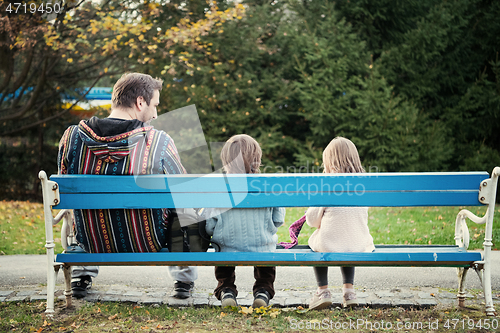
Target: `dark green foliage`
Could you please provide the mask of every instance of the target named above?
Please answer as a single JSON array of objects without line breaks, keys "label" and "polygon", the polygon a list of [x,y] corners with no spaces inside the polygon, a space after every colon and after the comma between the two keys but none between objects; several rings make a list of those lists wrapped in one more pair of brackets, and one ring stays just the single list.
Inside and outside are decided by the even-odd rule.
[{"label": "dark green foliage", "polygon": [[38,173],[42,167],[49,175],[57,172],[57,147],[46,145],[43,148],[43,156],[40,152],[39,145],[35,142],[30,143],[21,141],[20,139],[13,140],[4,140],[0,145],[0,181],[2,184],[0,192],[0,200],[10,199],[23,200],[41,199],[41,189],[39,188]]},{"label": "dark green foliage", "polygon": [[[329,5],[322,10],[318,9],[309,14],[323,12],[321,20],[314,20],[312,15],[305,20],[315,25],[308,29],[315,34],[302,34],[304,46],[298,48],[304,52],[301,71],[302,79],[297,85],[306,117],[310,124],[311,133],[317,147],[324,148],[334,136],[340,135],[351,139],[357,146],[366,167],[373,171],[408,171],[441,169],[448,156],[443,133],[439,131],[438,124],[431,121],[417,109],[413,103],[396,95],[386,79],[379,74],[380,65],[371,61],[369,52],[359,35],[353,33],[352,27]],[[307,69],[311,72],[308,76]]]},{"label": "dark green foliage", "polygon": [[193,70],[185,69],[182,64],[173,63],[174,74],[170,71],[172,83],[164,100],[168,110],[189,104],[196,104],[207,142],[224,142],[234,134],[246,133],[256,138],[265,149],[264,154],[264,165],[290,165],[293,161],[295,140],[288,136],[296,133],[290,131],[291,124],[302,121],[296,115],[297,106],[292,107],[291,92],[292,86],[286,79],[290,64],[281,51],[286,38],[281,30],[281,16],[273,14],[271,6],[263,6],[254,8],[244,21],[229,22],[219,29],[224,33],[216,29],[209,35],[203,38],[203,42],[210,46],[206,52],[194,52],[190,49],[176,46],[176,54],[186,51],[193,55],[189,60],[195,65]]},{"label": "dark green foliage", "polygon": [[[209,141],[224,141],[234,134],[245,133],[255,137],[263,148],[265,165],[280,166],[283,171],[289,166],[320,166],[322,149],[338,134],[352,139],[358,147],[365,165],[379,171],[425,171],[445,169],[453,147],[447,141],[449,132],[439,119],[433,119],[411,99],[397,94],[396,89],[383,74],[382,61],[373,61],[371,51],[363,37],[332,3],[319,2],[291,3],[250,7],[243,21],[229,22],[220,28],[224,32],[214,31],[203,39],[204,43],[211,44],[210,54],[177,47],[175,52],[189,52],[194,68],[187,71],[175,63],[175,80],[165,101],[169,110],[192,102],[197,106],[205,133]],[[316,171],[306,167],[303,171]]]},{"label": "dark green foliage", "polygon": [[[392,86],[396,94],[415,105],[421,113],[438,124],[439,131],[444,134],[449,146],[443,163],[438,163],[438,169],[460,170],[492,170],[492,166],[498,165],[500,141],[499,134],[500,100],[498,54],[500,43],[500,23],[497,18],[500,14],[500,4],[496,1],[469,0],[408,2],[404,1],[396,6],[388,2],[376,2],[377,9],[368,1],[350,1],[349,7],[344,3],[337,7],[361,34],[361,38],[371,41],[375,38],[377,44],[369,44],[382,74]],[[406,15],[387,16],[397,11]],[[479,149],[486,155],[481,159],[478,155]],[[373,22],[373,28],[366,28],[367,22]],[[382,33],[377,38],[377,32]]]}]

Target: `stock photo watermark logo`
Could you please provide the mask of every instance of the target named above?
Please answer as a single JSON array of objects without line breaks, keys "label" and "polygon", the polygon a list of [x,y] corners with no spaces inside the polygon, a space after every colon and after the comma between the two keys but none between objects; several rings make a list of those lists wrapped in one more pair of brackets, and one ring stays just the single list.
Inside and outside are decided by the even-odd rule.
[{"label": "stock photo watermark logo", "polygon": [[314,197],[324,195],[332,196],[330,195],[340,196],[344,195],[351,196],[362,196],[365,192],[365,187],[363,183],[351,183],[350,178],[341,181],[342,176],[332,176],[332,181],[327,181],[323,178],[319,178],[319,184],[318,181],[311,183],[311,179],[315,179],[306,176],[304,180],[295,178],[291,181],[285,177],[283,177],[284,182],[280,182],[271,184],[265,178],[261,179],[253,179],[249,181],[249,195],[259,195],[263,194],[264,196],[279,195],[293,196],[298,195],[306,195],[309,201]]},{"label": "stock photo watermark logo", "polygon": [[[220,155],[225,142],[213,142],[207,143],[195,105],[191,105],[161,115],[150,123],[155,129],[164,131],[173,139],[182,164],[188,173],[177,178],[147,178],[136,174],[136,185],[142,188],[157,190],[169,190],[174,206],[168,208],[187,208],[192,206],[196,208],[204,208],[205,202],[189,202],[187,188],[200,191],[206,177],[210,177],[211,188],[206,189],[207,193],[212,192],[217,193],[217,209],[205,209],[204,219],[239,206],[248,196],[265,196],[305,197],[313,202],[317,197],[332,198],[343,196],[362,196],[366,191],[363,181],[366,174],[340,174],[330,175],[322,174],[322,167],[316,164],[308,164],[298,167],[293,166],[285,168],[278,166],[260,166],[260,174],[227,174],[223,172],[223,167]],[[232,169],[245,170],[243,158],[240,154],[230,162]],[[180,215],[180,225],[185,226],[195,223],[192,219],[183,220]]]}]

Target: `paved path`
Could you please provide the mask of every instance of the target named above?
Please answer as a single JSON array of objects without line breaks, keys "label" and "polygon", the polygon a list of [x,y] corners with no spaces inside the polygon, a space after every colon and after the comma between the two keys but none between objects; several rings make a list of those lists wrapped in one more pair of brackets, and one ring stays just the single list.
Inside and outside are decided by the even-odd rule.
[{"label": "paved path", "polygon": [[[362,305],[377,307],[402,306],[427,307],[439,304],[456,303],[455,295],[447,290],[457,288],[456,268],[371,267],[357,267],[355,280],[358,298]],[[199,275],[193,297],[186,300],[178,300],[171,297],[173,282],[168,275],[166,267],[123,267],[102,267],[99,275],[94,281],[94,285],[86,300],[91,301],[122,301],[149,304],[167,304],[173,306],[195,305],[196,306],[221,304],[211,295],[216,283],[212,267],[198,267]],[[0,256],[0,301],[12,301],[46,299],[46,256],[34,255],[15,255],[13,256]],[[278,306],[290,306],[307,305],[316,285],[311,267],[278,267],[275,288],[277,292],[272,302]],[[249,306],[252,302],[251,287],[253,283],[253,267],[236,267],[236,283],[239,288],[238,303],[242,306]],[[494,292],[496,308],[499,309],[500,279],[500,251],[494,251],[492,257],[493,261],[492,282]],[[341,300],[341,275],[338,266],[329,269],[329,279],[334,296],[334,305],[339,307]],[[481,289],[479,278],[474,271],[469,271],[466,283],[467,289]],[[469,300],[466,304],[483,304],[482,294],[469,293]],[[59,273],[57,283],[58,296],[64,288],[63,274]]]}]

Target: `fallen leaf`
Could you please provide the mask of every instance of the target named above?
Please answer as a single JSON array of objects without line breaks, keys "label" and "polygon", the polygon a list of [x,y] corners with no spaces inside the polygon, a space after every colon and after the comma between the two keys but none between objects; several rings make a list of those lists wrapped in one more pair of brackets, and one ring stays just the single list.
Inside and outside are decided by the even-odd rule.
[{"label": "fallen leaf", "polygon": [[254,313],[253,312],[253,308],[251,307],[242,307],[240,311],[238,312],[243,314],[245,315]]},{"label": "fallen leaf", "polygon": [[113,320],[117,318],[118,316],[118,314],[116,314],[107,318],[109,319],[107,320]]}]

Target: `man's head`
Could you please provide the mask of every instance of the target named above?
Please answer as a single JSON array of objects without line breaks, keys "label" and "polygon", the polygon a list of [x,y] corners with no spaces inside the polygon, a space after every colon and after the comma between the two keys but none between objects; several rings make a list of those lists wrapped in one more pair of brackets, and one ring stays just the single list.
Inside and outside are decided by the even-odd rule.
[{"label": "man's head", "polygon": [[116,83],[114,86],[112,96],[112,109],[119,109],[123,110],[132,109],[136,109],[139,111],[134,118],[147,122],[156,117],[156,107],[159,102],[159,92],[162,88],[162,80],[152,78],[150,75],[138,73],[126,73]]}]

